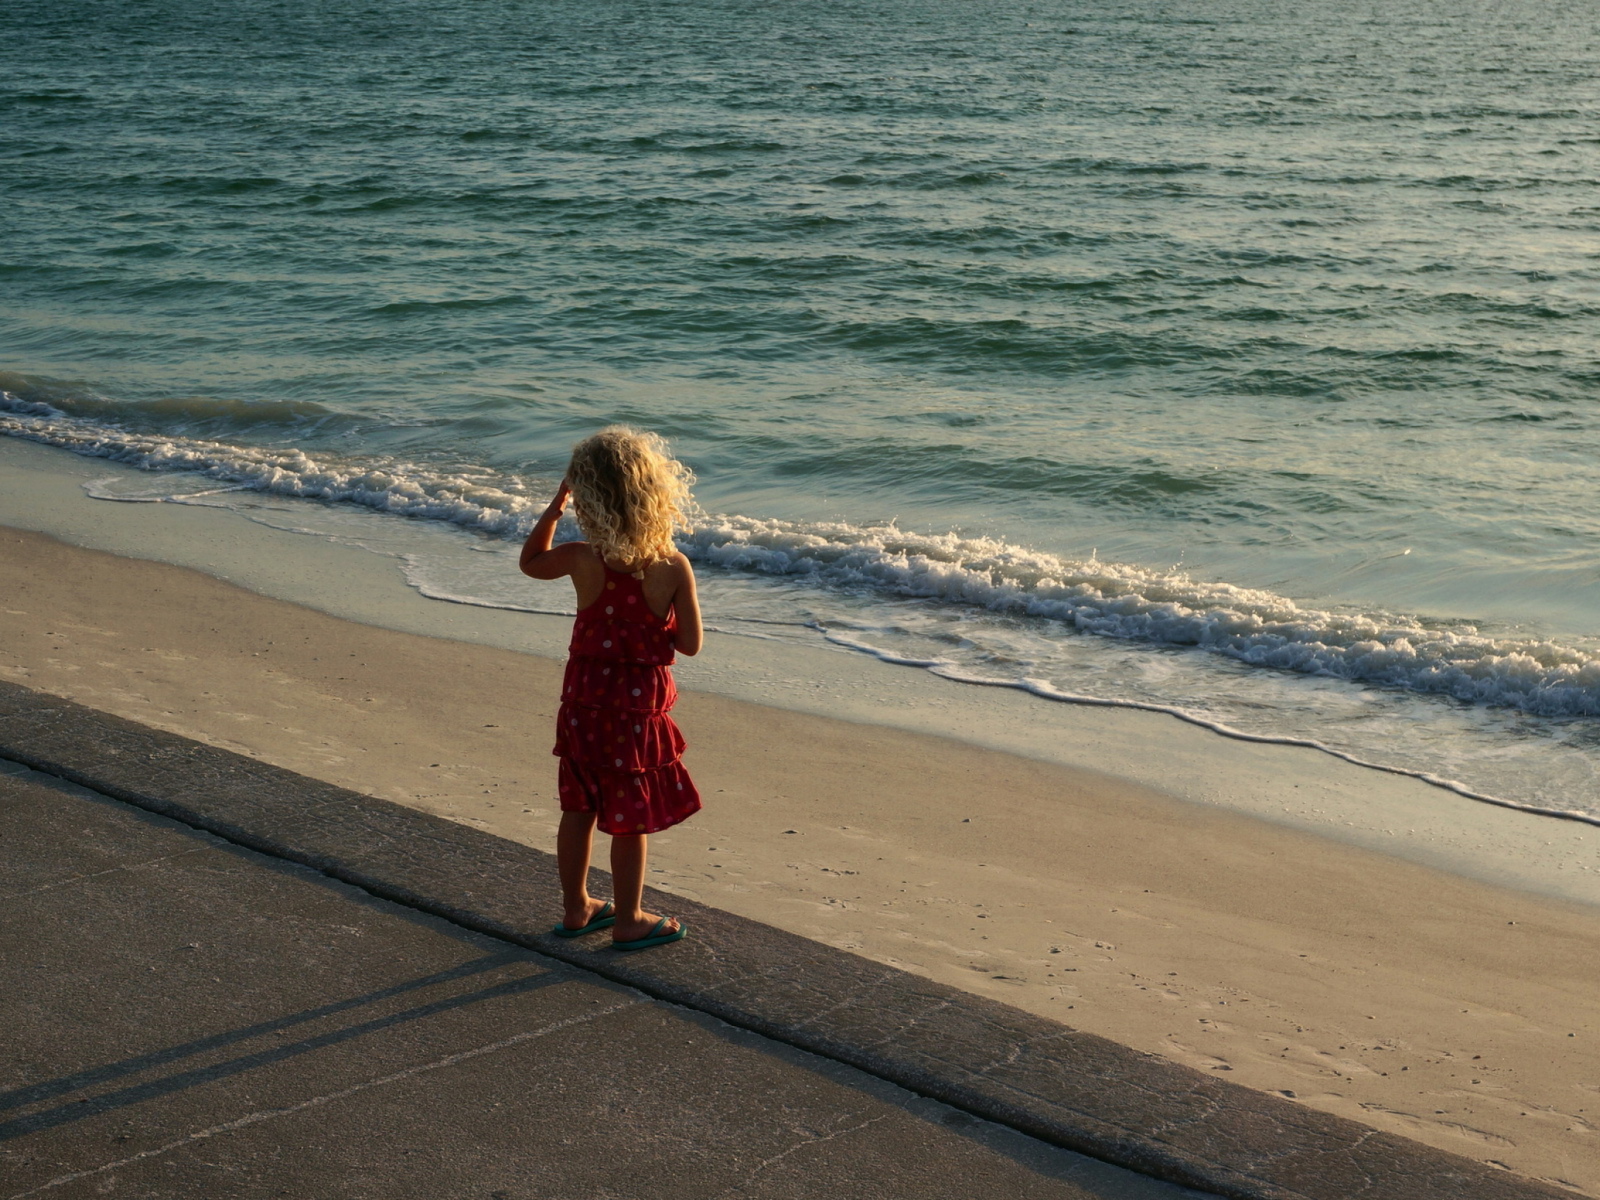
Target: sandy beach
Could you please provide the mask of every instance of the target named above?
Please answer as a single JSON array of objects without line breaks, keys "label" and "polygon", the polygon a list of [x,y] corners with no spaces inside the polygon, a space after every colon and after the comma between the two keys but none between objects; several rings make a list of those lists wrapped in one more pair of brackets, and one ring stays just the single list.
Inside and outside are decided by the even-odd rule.
[{"label": "sandy beach", "polygon": [[[1594,985],[1600,910],[1487,884],[1253,818],[1197,805],[1107,774],[1046,763],[922,734],[794,712],[688,690],[677,711],[708,806],[688,824],[652,841],[653,884],[950,983],[1230,1078],[1588,1195],[1600,1195],[1600,1006]],[[9,528],[0,533],[0,676],[540,847],[553,849],[555,760],[548,754],[559,663],[544,657],[362,625],[256,594],[185,568],[99,553]],[[1286,791],[1306,781],[1300,765],[1282,776]]]}]

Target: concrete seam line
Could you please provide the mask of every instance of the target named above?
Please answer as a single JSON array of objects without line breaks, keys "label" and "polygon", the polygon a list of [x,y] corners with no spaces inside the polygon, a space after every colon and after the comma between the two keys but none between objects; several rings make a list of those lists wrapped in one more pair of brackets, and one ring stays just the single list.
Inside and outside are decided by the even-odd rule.
[{"label": "concrete seam line", "polygon": [[153,859],[113,867],[102,870],[55,881],[19,892],[0,894],[0,902],[14,900],[112,874],[128,871],[137,871],[190,854],[202,852],[203,847],[191,849]]},{"label": "concrete seam line", "polygon": [[787,1149],[759,1163],[746,1174],[744,1179],[721,1192],[714,1200],[721,1200],[742,1195],[756,1177],[768,1168],[802,1150],[849,1136],[887,1119],[888,1114],[880,1114],[845,1129],[837,1130],[824,1136],[811,1138],[798,1142]]},{"label": "concrete seam line", "polygon": [[159,1147],[140,1152],[127,1158],[58,1177],[27,1191],[13,1194],[8,1200],[20,1200],[72,1182],[165,1154],[200,1140],[339,1100],[369,1089],[449,1066],[591,1021],[637,1005],[641,1001],[629,1001],[553,1023],[535,1030],[526,1031],[494,1043],[455,1053],[384,1076],[282,1107],[255,1111],[237,1119],[196,1131]]},{"label": "concrete seam line", "polygon": [[322,858],[210,818],[185,806],[139,793],[52,760],[34,756],[9,745],[0,749],[1,758],[257,853],[301,866],[375,897],[444,920],[478,934],[490,936],[633,989],[656,1000],[709,1016],[734,1027],[844,1066],[1016,1132],[1137,1173],[1236,1200],[1313,1200],[1301,1192],[1287,1190],[1222,1169],[1217,1173],[1152,1146],[1074,1132],[1024,1110],[978,1094],[925,1070],[893,1069],[825,1036],[795,1037],[790,1031],[706,997],[612,973],[601,963],[569,957],[489,920]]}]

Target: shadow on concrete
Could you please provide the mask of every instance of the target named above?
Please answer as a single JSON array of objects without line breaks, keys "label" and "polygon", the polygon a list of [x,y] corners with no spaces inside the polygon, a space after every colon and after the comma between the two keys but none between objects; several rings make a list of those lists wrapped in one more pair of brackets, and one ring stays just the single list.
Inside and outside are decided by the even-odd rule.
[{"label": "shadow on concrete", "polygon": [[[421,1019],[488,1000],[522,994],[567,981],[567,975],[536,967],[540,973],[440,1000],[292,1043],[63,1105],[0,1124],[0,1141],[8,1140],[209,1083]],[[509,954],[493,965],[470,964],[472,971],[458,969],[344,1002],[162,1051],[108,1067],[92,1069],[18,1091],[43,1091],[52,1096],[85,1084],[76,1081],[89,1077],[93,1083],[133,1072],[132,1063],[161,1064],[198,1053],[201,1048],[226,1044],[375,1001],[379,998],[513,962]]]},{"label": "shadow on concrete", "polygon": [[[0,1111],[31,1105],[88,1087],[107,1083],[234,1044],[362,1007],[417,990],[465,978],[530,958],[526,951],[497,954],[347,1000],[338,1001],[273,1020],[263,1022],[49,1080],[0,1093]],[[279,1048],[285,1050],[315,1048],[308,1042]],[[0,1137],[4,1137],[11,1124],[0,1124]],[[412,1010],[407,1019],[429,1014]]]}]

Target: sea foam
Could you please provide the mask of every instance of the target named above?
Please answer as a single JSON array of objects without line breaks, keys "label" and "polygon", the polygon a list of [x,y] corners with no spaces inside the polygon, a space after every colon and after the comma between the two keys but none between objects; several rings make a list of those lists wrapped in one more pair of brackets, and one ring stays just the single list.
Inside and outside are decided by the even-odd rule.
[{"label": "sea foam", "polygon": [[[1408,615],[1307,607],[1272,592],[1088,557],[1073,559],[996,540],[906,531],[893,524],[804,523],[733,515],[700,515],[679,543],[692,561],[724,571],[769,576],[861,596],[917,600],[1056,624],[1083,634],[1208,652],[1252,666],[1445,696],[1465,703],[1513,707],[1540,717],[1600,715],[1600,652],[1543,639],[1491,637],[1464,623],[1428,621]],[[526,535],[547,491],[521,476],[471,464],[434,465],[378,456],[350,457],[146,433],[71,414],[49,403],[0,391],[0,432],[151,470],[189,472],[234,489],[357,505],[385,514],[437,520],[511,541]]]}]

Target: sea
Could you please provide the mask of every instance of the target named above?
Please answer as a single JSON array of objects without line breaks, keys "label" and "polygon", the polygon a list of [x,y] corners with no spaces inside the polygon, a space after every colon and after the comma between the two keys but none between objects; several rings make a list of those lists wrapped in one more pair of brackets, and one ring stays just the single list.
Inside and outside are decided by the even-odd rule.
[{"label": "sea", "polygon": [[516,551],[580,437],[614,421],[660,431],[697,475],[697,511],[680,544],[697,566],[709,625],[730,634],[877,657],[961,687],[1023,688],[1041,704],[1106,703],[1165,710],[1232,736],[1297,742],[1448,785],[1450,804],[1482,799],[1600,821],[1600,15],[1591,4],[1521,0],[743,0],[317,0],[10,0],[0,8],[0,433],[123,466],[86,489],[108,503],[205,505],[389,557],[411,587],[440,602],[548,612],[570,601],[516,573]]}]

